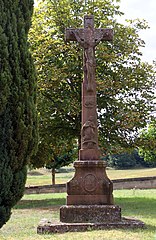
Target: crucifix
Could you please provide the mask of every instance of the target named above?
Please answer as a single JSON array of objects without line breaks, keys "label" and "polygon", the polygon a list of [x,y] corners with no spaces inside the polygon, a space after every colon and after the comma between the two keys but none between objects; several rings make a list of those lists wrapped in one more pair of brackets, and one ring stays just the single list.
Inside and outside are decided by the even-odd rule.
[{"label": "crucifix", "polygon": [[96,100],[96,89],[95,72],[96,68],[95,53],[95,48],[100,41],[112,41],[113,37],[113,29],[94,29],[94,19],[93,15],[84,15],[84,28],[76,29],[66,29],[66,41],[77,41],[84,50],[83,59],[83,63],[84,79],[82,85],[82,119],[81,142],[81,149],[79,152],[79,160],[98,160],[99,158],[98,139],[97,123]]},{"label": "crucifix", "polygon": [[108,178],[105,171],[106,166],[105,162],[100,160],[100,151],[98,145],[97,115],[96,104],[96,89],[95,72],[96,68],[95,53],[95,48],[100,41],[112,41],[113,37],[113,30],[109,29],[94,29],[94,19],[93,15],[84,15],[84,28],[76,29],[72,28],[66,29],[66,41],[77,41],[83,49],[83,67],[84,77],[82,85],[82,117],[81,140],[81,148],[79,151],[79,160],[74,162],[75,172],[74,178],[70,180],[67,184],[67,205],[84,205],[107,204],[113,204],[112,183]]},{"label": "crucifix", "polygon": [[98,147],[97,124],[96,101],[96,93],[95,70],[96,66],[95,59],[95,46],[101,41],[108,40],[108,41],[112,40],[113,32],[109,29],[94,29],[94,21],[93,16],[84,16],[84,29],[66,29],[66,41],[77,41],[84,50],[84,79],[82,85],[82,118],[81,147],[78,161],[74,161],[75,173],[74,177],[67,183],[67,199],[66,204],[60,208],[60,223],[53,223],[45,221],[38,226],[38,233],[53,232],[82,231],[90,229],[104,229],[118,227],[116,228],[123,227],[121,228],[130,227],[144,227],[143,223],[139,221],[121,218],[121,207],[114,205],[113,194],[113,185],[107,176],[105,169],[106,165],[105,161],[100,160]]}]

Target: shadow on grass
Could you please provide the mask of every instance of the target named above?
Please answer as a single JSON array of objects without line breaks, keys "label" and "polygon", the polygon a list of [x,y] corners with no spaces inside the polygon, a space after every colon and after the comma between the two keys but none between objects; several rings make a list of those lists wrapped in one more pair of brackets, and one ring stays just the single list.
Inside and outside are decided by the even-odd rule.
[{"label": "shadow on grass", "polygon": [[156,226],[154,225],[145,224],[145,228],[147,229],[151,229],[149,230],[155,232],[156,230]]},{"label": "shadow on grass", "polygon": [[122,210],[122,214],[126,215],[127,216],[141,216],[145,218],[155,218],[156,214],[156,200],[151,198],[143,198],[136,197],[132,198],[115,198],[115,204],[119,205],[120,206]]},{"label": "shadow on grass", "polygon": [[46,200],[46,196],[45,194],[45,199],[39,200],[22,200],[13,208],[16,209],[27,209],[44,208],[50,208],[59,206],[64,205],[65,205],[65,203],[66,199],[64,198],[47,199]]},{"label": "shadow on grass", "polygon": [[27,175],[32,176],[40,176],[45,175],[40,172],[36,171],[31,171],[27,173],[29,174]]},{"label": "shadow on grass", "polygon": [[[149,198],[143,198],[135,197],[133,198],[115,198],[115,204],[120,206],[122,210],[122,215],[127,216],[141,216],[145,218],[151,217],[149,218],[155,218],[156,210],[156,203],[155,199]],[[46,199],[46,193],[44,199],[34,200],[33,199],[27,200],[24,199],[19,202],[14,208],[17,209],[28,209],[50,207],[60,206],[61,205],[65,205],[66,199],[65,197],[55,198]]]},{"label": "shadow on grass", "polygon": [[74,171],[74,168],[70,167],[72,168],[64,168],[56,169],[56,173],[69,173]]}]

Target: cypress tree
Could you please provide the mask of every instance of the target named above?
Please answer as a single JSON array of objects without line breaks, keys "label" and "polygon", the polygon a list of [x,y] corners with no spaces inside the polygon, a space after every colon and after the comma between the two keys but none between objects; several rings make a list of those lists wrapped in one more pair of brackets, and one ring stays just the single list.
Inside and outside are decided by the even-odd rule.
[{"label": "cypress tree", "polygon": [[30,52],[29,53],[27,38],[28,40],[28,33],[31,23],[31,18],[33,10],[33,0],[0,0],[0,228],[9,220],[11,213],[11,208],[19,201],[23,194],[26,180],[26,166],[37,145],[37,123],[36,100],[36,80],[34,67]]}]

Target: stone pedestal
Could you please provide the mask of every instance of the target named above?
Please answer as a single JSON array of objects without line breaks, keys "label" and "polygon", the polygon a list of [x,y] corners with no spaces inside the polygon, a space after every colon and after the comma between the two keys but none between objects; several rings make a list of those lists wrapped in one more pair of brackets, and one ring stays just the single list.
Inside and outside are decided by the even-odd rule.
[{"label": "stone pedestal", "polygon": [[82,205],[76,206],[73,205],[69,206],[62,206],[60,209],[60,221],[66,223],[101,223],[121,221],[121,210],[119,206],[111,205]]},{"label": "stone pedestal", "polygon": [[113,196],[113,187],[112,183],[107,176],[105,169],[107,164],[103,161],[98,160],[80,161],[81,160],[74,162],[75,172],[75,176],[67,184],[67,205],[60,207],[60,223],[53,223],[45,219],[39,223],[37,229],[37,233],[41,234],[50,233],[59,233],[83,231],[92,230],[99,230],[119,228],[144,228],[144,223],[136,219],[129,218],[125,218],[121,217],[121,207],[114,205]]},{"label": "stone pedestal", "polygon": [[106,167],[106,162],[98,160],[92,160],[86,161],[78,161],[74,162],[75,172],[75,176],[67,184],[67,202],[66,200],[67,205],[60,208],[60,221],[68,223],[85,223],[89,222],[94,223],[98,222],[121,221],[121,209],[117,206],[113,205],[114,203],[113,196],[112,191],[113,193],[113,185],[107,176],[105,171]]},{"label": "stone pedestal", "polygon": [[113,198],[112,191],[113,193],[113,185],[111,181],[109,179],[106,174],[105,167],[106,169],[106,163],[103,161],[97,161],[93,160],[95,161],[78,161],[74,162],[75,171],[75,175],[67,184],[67,205],[110,205],[114,203]]}]

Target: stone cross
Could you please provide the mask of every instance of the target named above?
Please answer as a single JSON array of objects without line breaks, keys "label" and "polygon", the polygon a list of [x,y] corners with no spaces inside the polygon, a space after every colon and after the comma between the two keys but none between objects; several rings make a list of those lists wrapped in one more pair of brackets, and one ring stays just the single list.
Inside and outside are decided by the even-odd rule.
[{"label": "stone cross", "polygon": [[81,132],[82,142],[79,156],[79,160],[74,162],[75,172],[74,176],[67,184],[67,194],[66,205],[60,208],[60,219],[61,223],[55,224],[51,222],[41,222],[37,229],[38,233],[53,232],[81,231],[88,230],[88,228],[94,229],[104,229],[118,227],[116,228],[135,227],[141,227],[145,226],[142,222],[130,219],[121,219],[121,207],[114,205],[113,192],[113,184],[108,177],[105,170],[107,165],[105,161],[98,159],[97,123],[96,102],[95,64],[95,46],[102,40],[112,40],[112,30],[106,29],[94,29],[94,25],[93,16],[85,16],[84,21],[84,29],[67,29],[66,34],[66,39],[68,40],[78,41],[84,50],[84,80],[82,86],[83,93],[82,94],[82,134]]},{"label": "stone cross", "polygon": [[83,65],[84,74],[84,78],[82,86],[82,119],[81,142],[81,149],[79,153],[79,160],[98,160],[100,154],[98,148],[98,139],[97,122],[96,99],[96,90],[95,71],[96,67],[95,54],[95,48],[100,41],[111,41],[113,38],[113,29],[94,29],[94,15],[84,15],[84,29],[71,29],[73,28],[66,29],[66,41],[77,41],[84,50]]}]

